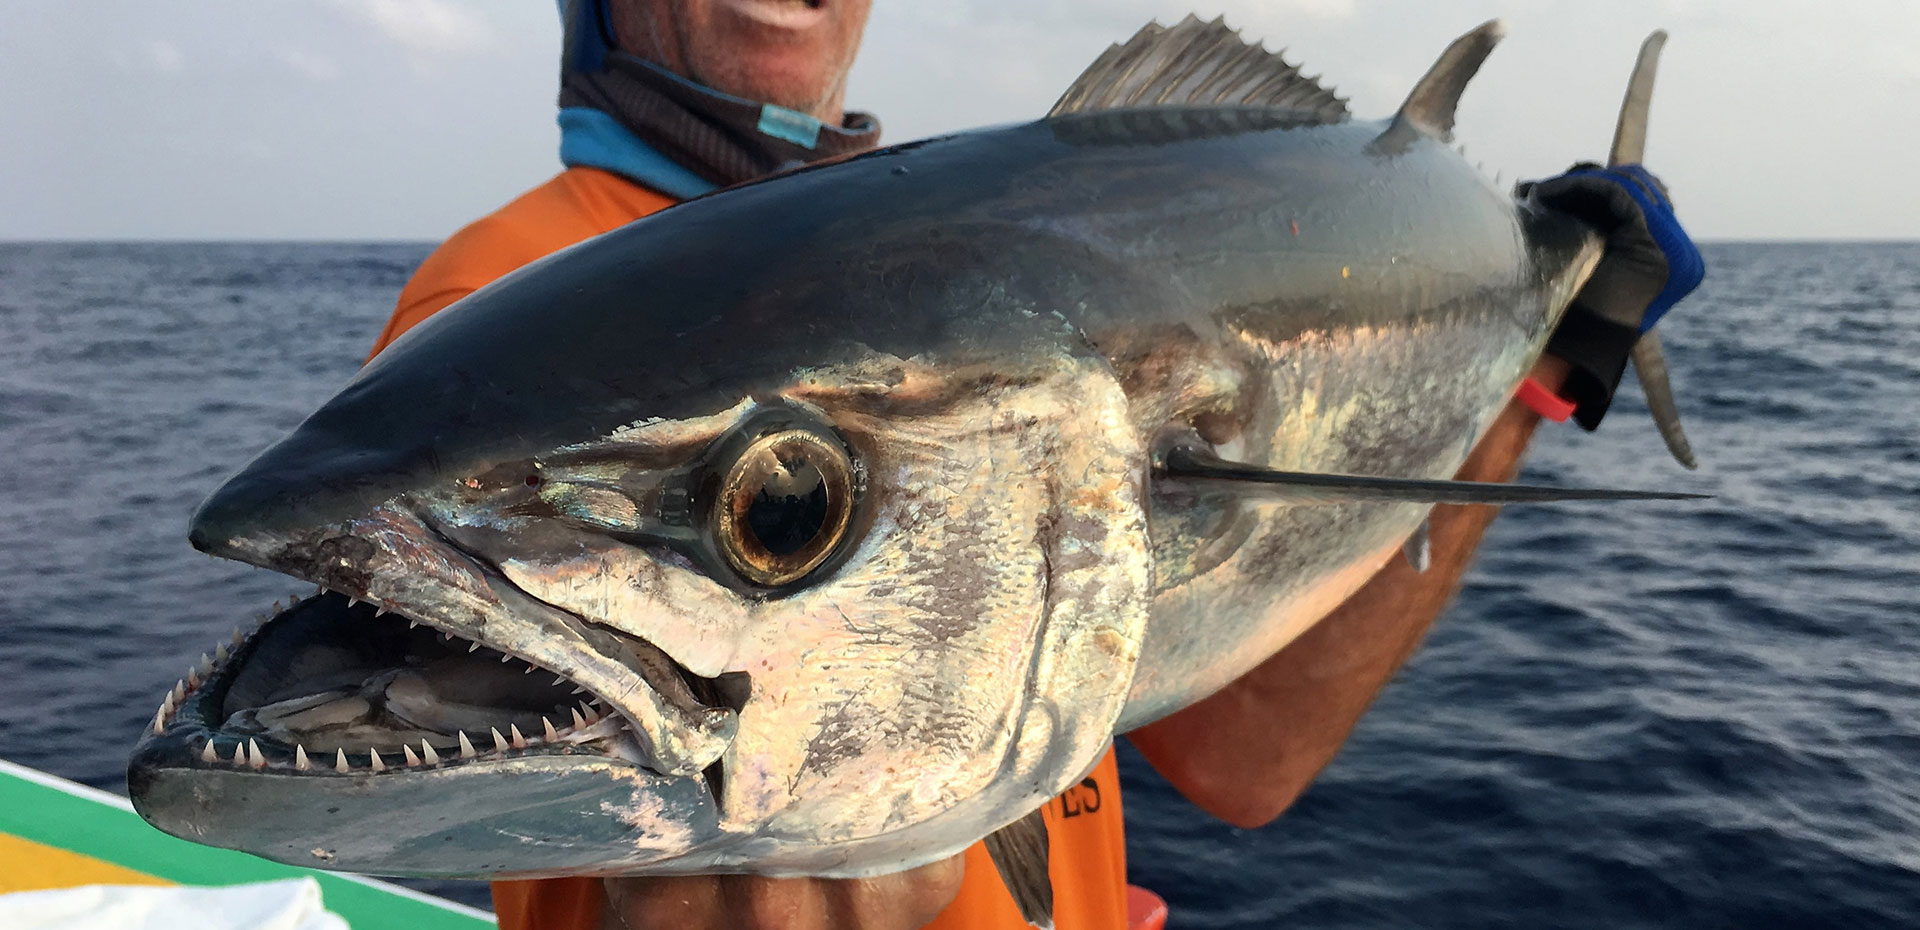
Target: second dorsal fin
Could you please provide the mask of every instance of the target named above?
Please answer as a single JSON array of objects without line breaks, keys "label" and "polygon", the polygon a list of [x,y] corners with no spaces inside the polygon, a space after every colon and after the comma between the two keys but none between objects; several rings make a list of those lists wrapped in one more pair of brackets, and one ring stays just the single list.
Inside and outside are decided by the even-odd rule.
[{"label": "second dorsal fin", "polygon": [[1110,46],[1070,87],[1049,112],[1048,116],[1116,109],[1159,106],[1249,106],[1288,111],[1301,123],[1338,123],[1350,118],[1344,101],[1277,55],[1246,41],[1221,18],[1206,23],[1190,15],[1171,28],[1150,22],[1124,44]]},{"label": "second dorsal fin", "polygon": [[1374,144],[1377,149],[1389,153],[1403,152],[1418,135],[1451,143],[1457,106],[1464,89],[1505,33],[1505,25],[1495,18],[1455,40],[1417,83],[1387,129]]}]

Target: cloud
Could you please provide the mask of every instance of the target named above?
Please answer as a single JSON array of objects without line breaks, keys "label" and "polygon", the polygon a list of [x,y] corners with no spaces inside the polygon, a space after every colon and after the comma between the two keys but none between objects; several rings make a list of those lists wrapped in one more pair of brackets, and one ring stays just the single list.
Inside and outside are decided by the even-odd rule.
[{"label": "cloud", "polygon": [[168,40],[149,40],[145,50],[148,63],[156,70],[163,73],[176,73],[182,70],[184,63],[183,53],[178,46]]},{"label": "cloud", "polygon": [[297,73],[313,80],[322,81],[331,81],[337,79],[341,73],[339,66],[332,58],[298,49],[284,49],[279,54],[279,59]]},{"label": "cloud", "polygon": [[459,57],[491,51],[500,46],[499,41],[486,17],[475,9],[449,0],[341,0],[343,6],[359,18],[372,25],[386,38],[416,53],[436,57]]}]

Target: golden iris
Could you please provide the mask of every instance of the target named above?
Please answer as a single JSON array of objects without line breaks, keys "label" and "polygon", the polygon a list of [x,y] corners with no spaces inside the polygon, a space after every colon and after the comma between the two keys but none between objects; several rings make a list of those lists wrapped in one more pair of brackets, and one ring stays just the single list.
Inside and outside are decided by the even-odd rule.
[{"label": "golden iris", "polygon": [[838,444],[806,430],[782,430],[756,438],[733,463],[724,477],[714,509],[714,526],[721,551],[735,570],[754,584],[783,587],[804,577],[828,558],[846,533],[852,509],[853,473],[847,454]]}]

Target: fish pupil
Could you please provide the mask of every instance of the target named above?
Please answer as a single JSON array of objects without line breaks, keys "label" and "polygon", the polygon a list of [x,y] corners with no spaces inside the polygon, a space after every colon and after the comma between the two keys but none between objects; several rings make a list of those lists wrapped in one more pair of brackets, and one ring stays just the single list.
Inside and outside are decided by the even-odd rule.
[{"label": "fish pupil", "polygon": [[[747,527],[766,552],[776,557],[786,557],[798,552],[814,541],[826,524],[829,513],[827,489],[819,470],[803,465],[797,472],[789,471],[786,475],[772,477],[759,491],[747,508],[746,519]],[[803,489],[810,483],[811,490]]]}]

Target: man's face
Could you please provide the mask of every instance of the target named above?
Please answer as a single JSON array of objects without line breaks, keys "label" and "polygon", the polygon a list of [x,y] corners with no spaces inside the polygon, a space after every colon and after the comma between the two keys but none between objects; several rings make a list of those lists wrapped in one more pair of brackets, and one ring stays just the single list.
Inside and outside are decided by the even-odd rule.
[{"label": "man's face", "polygon": [[853,63],[872,0],[614,0],[612,8],[615,31],[621,48],[724,93],[803,111],[832,124],[840,121],[846,74]]}]

